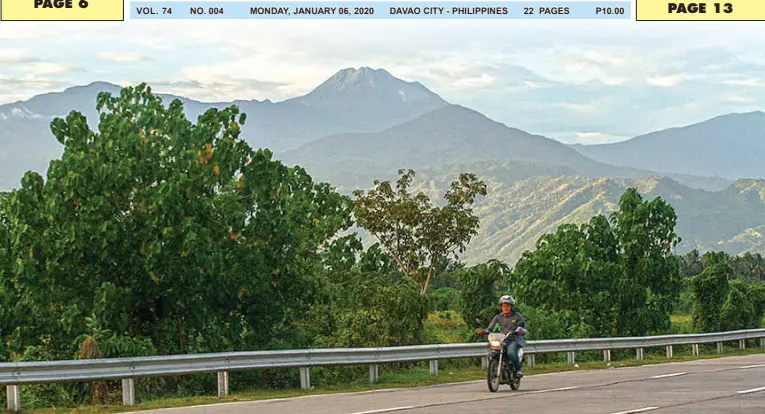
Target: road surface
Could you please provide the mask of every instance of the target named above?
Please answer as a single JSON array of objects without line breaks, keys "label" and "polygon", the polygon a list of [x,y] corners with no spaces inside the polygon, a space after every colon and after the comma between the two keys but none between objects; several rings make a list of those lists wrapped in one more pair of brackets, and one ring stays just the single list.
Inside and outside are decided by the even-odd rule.
[{"label": "road surface", "polygon": [[216,413],[224,414],[243,413],[270,414],[296,413],[305,414],[369,414],[392,413],[432,414],[484,413],[488,414],[509,413],[625,414],[630,413],[744,413],[748,414],[765,413],[765,354],[611,369],[580,371],[538,375],[528,375],[523,379],[520,390],[514,391],[504,384],[497,393],[489,393],[485,380],[481,381],[414,388],[328,395],[318,395],[276,400],[227,403],[211,405],[147,411],[140,411],[145,414]]}]

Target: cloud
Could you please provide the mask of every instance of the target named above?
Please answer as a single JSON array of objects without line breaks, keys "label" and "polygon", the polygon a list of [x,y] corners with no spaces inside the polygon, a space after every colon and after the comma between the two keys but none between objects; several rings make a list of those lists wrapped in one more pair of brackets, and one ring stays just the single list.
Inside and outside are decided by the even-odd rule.
[{"label": "cloud", "polygon": [[[501,122],[534,132],[567,131],[572,142],[580,139],[577,134],[603,134],[614,137],[633,136],[653,128],[690,123],[747,106],[765,108],[765,98],[744,89],[765,86],[765,56],[750,45],[765,43],[765,33],[757,23],[700,22],[691,26],[657,21],[647,33],[642,24],[628,21],[600,21],[597,25],[575,20],[505,22],[486,20],[423,21],[405,20],[340,20],[329,26],[322,20],[262,20],[257,23],[236,20],[164,21],[135,20],[117,26],[107,22],[76,23],[52,22],[43,26],[0,24],[0,45],[12,44],[18,49],[0,49],[0,75],[10,80],[4,84],[0,79],[0,103],[68,86],[99,81],[127,80],[126,85],[146,81],[157,90],[204,101],[228,101],[236,99],[282,100],[306,93],[342,68],[365,66],[388,69],[394,76],[410,81],[418,81],[451,102],[471,107]],[[679,37],[695,39],[692,45],[670,41]],[[596,135],[583,135],[581,139],[607,139]],[[133,63],[143,62],[139,71]]]},{"label": "cloud", "polygon": [[51,79],[44,79],[27,77],[23,78],[15,78],[0,76],[0,96],[5,97],[5,102],[13,102],[27,98],[26,90],[31,90],[48,91],[60,89],[69,85],[65,82]]},{"label": "cloud", "polygon": [[631,136],[621,136],[599,132],[571,132],[549,131],[541,131],[540,134],[554,139],[567,144],[571,144],[592,145],[619,142],[631,138]]},{"label": "cloud", "polygon": [[[217,75],[212,77],[206,77],[202,76],[196,79],[192,76],[168,81],[158,81],[149,83],[156,92],[188,97],[205,102],[217,102],[234,100],[230,96],[239,96],[268,95],[269,91],[277,90],[285,84],[248,78],[241,78]],[[138,81],[127,81],[123,84],[134,84]]]},{"label": "cloud", "polygon": [[765,78],[744,78],[740,79],[727,80],[722,83],[732,86],[757,87],[765,87]]},{"label": "cloud", "polygon": [[522,86],[529,88],[543,88],[550,85],[549,83],[540,82],[536,81],[524,81]]},{"label": "cloud", "polygon": [[756,99],[750,97],[738,96],[729,96],[724,98],[724,100],[728,102],[739,103],[751,103],[756,102]]},{"label": "cloud", "polygon": [[40,59],[33,55],[30,50],[22,49],[0,49],[0,64],[15,64],[36,62]]},{"label": "cloud", "polygon": [[484,88],[500,84],[502,80],[498,78],[484,73],[477,77],[463,78],[457,80],[454,84],[455,87],[460,88],[470,89],[477,88]]},{"label": "cloud", "polygon": [[35,62],[27,66],[30,74],[37,75],[50,75],[63,74],[69,72],[76,71],[80,71],[84,69],[70,65],[66,63],[54,62]]},{"label": "cloud", "polygon": [[103,59],[114,62],[129,63],[145,62],[153,60],[149,57],[135,53],[127,53],[107,52],[103,52],[98,55]]},{"label": "cloud", "polygon": [[646,80],[647,83],[654,86],[663,87],[672,87],[677,85],[684,80],[684,76],[681,74],[676,74],[674,75],[662,76],[652,77],[648,77]]},{"label": "cloud", "polygon": [[609,143],[621,141],[625,139],[626,137],[615,136],[608,134],[600,132],[575,132],[576,142],[587,145],[592,144],[596,144]]}]

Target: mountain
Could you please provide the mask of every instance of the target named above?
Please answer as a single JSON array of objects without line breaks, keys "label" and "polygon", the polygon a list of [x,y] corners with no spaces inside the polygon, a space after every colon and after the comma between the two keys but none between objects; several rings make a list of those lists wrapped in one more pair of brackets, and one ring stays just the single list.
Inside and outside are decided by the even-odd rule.
[{"label": "mountain", "polygon": [[[722,250],[735,254],[747,251],[765,252],[765,180],[739,180],[723,190],[711,191],[689,188],[669,178],[653,177],[642,179],[592,178],[554,172],[545,176],[542,171],[531,171],[529,165],[510,161],[506,162],[459,166],[451,169],[423,170],[417,172],[412,191],[423,191],[434,200],[441,197],[459,172],[482,170],[481,178],[487,182],[488,196],[478,198],[474,209],[480,220],[480,228],[461,258],[469,263],[479,263],[495,257],[513,266],[525,250],[534,249],[538,238],[565,223],[583,224],[596,214],[608,214],[618,208],[618,200],[628,187],[636,187],[644,198],[649,199],[659,196],[672,205],[678,216],[676,231],[683,239],[675,252],[684,253],[696,248],[702,251]],[[373,240],[365,234],[365,242]],[[528,174],[518,173],[527,169]]]},{"label": "mountain", "polygon": [[[250,100],[240,100],[229,102],[203,102],[168,94],[158,94],[166,105],[176,98],[183,102],[187,117],[193,120],[210,107],[221,108],[235,104],[248,116],[242,134],[254,148],[266,147],[277,153],[291,149],[326,135],[348,132],[375,132],[412,119],[449,104],[418,82],[408,82],[394,77],[384,69],[349,68],[339,71],[306,95],[279,102]],[[103,90],[118,95],[120,86],[104,82],[95,82],[88,85],[72,87],[60,92],[46,93],[29,99],[0,106],[0,191],[18,186],[22,174],[29,169],[44,173],[51,158],[60,156],[62,148],[51,134],[49,124],[54,117],[67,115],[71,110],[81,111],[93,129],[97,129],[96,95]]]},{"label": "mountain", "polygon": [[[591,177],[615,176],[636,178],[654,176],[654,172],[618,167],[594,161],[582,155],[572,148],[552,139],[513,128],[492,120],[473,110],[457,105],[449,105],[425,114],[417,118],[375,133],[352,133],[327,136],[303,145],[300,149],[280,153],[280,159],[290,165],[299,165],[305,168],[318,179],[330,181],[339,186],[353,186],[354,182],[361,183],[364,177],[375,175],[392,179],[399,168],[432,168],[441,165],[467,164],[485,161],[513,160],[534,164],[537,170],[555,170]],[[708,187],[719,188],[728,185],[730,181],[705,180]],[[676,175],[675,179],[692,182],[691,177]],[[695,177],[694,185],[701,184],[699,177]]]},{"label": "mountain", "polygon": [[758,111],[753,112],[728,114],[687,126],[667,129],[635,137],[629,140],[617,143],[596,145],[579,145],[574,148],[585,156],[601,162],[662,172],[680,173],[705,176],[718,176],[730,179],[747,178],[765,178],[765,113]]},{"label": "mountain", "polygon": [[340,71],[304,96],[290,99],[283,103],[288,104],[297,104],[314,108],[337,109],[356,111],[367,116],[372,115],[372,111],[395,112],[408,112],[420,106],[424,106],[432,109],[447,104],[444,100],[418,82],[406,82],[394,77],[387,70],[363,67],[359,69],[348,68]]},{"label": "mountain", "polygon": [[[383,70],[365,68],[341,70],[306,95],[279,102],[248,100],[206,103],[171,95],[160,95],[167,105],[173,99],[181,99],[190,120],[211,107],[222,108],[235,103],[249,116],[242,135],[255,147],[270,147],[284,163],[303,165],[314,178],[332,183],[345,194],[356,188],[370,188],[374,179],[395,179],[398,168],[416,168],[419,188],[438,199],[460,172],[474,172],[488,183],[489,196],[478,200],[476,207],[482,225],[463,258],[473,263],[496,257],[513,264],[524,250],[532,249],[538,237],[567,222],[582,223],[594,214],[611,212],[627,187],[636,186],[648,198],[660,196],[674,205],[678,214],[678,231],[684,240],[677,252],[690,250],[765,251],[765,179],[732,180],[694,175],[703,172],[729,177],[744,174],[741,170],[723,173],[720,168],[760,168],[762,134],[765,128],[763,113],[737,114],[720,117],[692,126],[661,131],[618,144],[588,147],[572,146],[499,123],[471,109],[448,103],[419,83],[400,80]],[[0,191],[17,186],[24,171],[31,169],[44,173],[51,158],[58,157],[62,149],[50,132],[50,120],[76,109],[86,115],[94,129],[97,123],[96,96],[100,91],[119,92],[120,86],[99,82],[34,97],[28,100],[0,106]],[[623,157],[620,161],[595,159],[583,154],[590,150],[612,152]],[[641,165],[658,166],[669,165],[661,175]]]}]

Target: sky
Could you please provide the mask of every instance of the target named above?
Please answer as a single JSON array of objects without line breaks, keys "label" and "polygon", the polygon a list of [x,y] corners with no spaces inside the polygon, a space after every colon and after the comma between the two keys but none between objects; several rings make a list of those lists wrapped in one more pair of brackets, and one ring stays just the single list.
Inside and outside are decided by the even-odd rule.
[{"label": "sky", "polygon": [[652,131],[694,123],[727,113],[765,110],[765,27],[762,22],[655,22],[575,20],[542,21],[500,20],[216,20],[200,21],[130,20],[127,9],[125,22],[0,22],[0,104],[29,98],[35,95],[98,81],[127,85],[148,82],[156,92],[176,94],[203,101],[229,101],[237,99],[281,100],[305,94],[338,71],[348,67],[383,68],[402,80],[418,81],[448,101],[474,109],[506,125],[571,143],[593,144],[618,141]]}]

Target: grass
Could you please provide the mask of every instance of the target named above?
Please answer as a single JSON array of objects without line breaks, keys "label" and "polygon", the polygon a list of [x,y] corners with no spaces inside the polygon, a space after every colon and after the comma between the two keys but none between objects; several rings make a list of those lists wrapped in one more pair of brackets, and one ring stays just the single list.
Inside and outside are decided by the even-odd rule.
[{"label": "grass", "polygon": [[423,337],[424,343],[459,343],[464,342],[471,335],[472,331],[464,321],[459,313],[454,311],[444,311],[440,312],[431,312],[425,321],[423,326],[424,330]]}]

